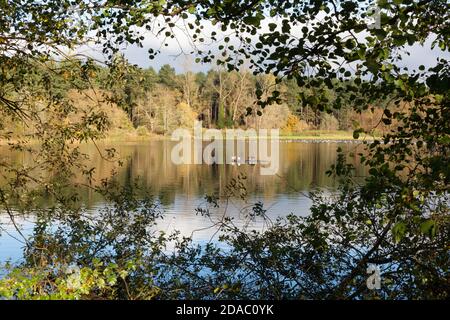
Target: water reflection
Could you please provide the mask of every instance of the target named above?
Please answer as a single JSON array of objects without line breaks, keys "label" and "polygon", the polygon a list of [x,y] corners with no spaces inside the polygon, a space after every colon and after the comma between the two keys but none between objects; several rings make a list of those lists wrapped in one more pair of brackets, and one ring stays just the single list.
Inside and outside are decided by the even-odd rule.
[{"label": "water reflection", "polygon": [[[231,165],[175,165],[171,162],[170,155],[174,143],[170,141],[155,141],[147,143],[135,144],[107,145],[103,147],[114,147],[125,160],[123,167],[119,169],[118,179],[123,183],[130,183],[139,176],[143,185],[149,189],[169,209],[174,206],[179,208],[184,206],[191,201],[202,197],[206,194],[218,193],[223,194],[228,183],[240,173],[247,176],[246,186],[249,194],[267,200],[273,200],[279,198],[286,198],[297,197],[299,191],[306,191],[312,188],[335,187],[335,181],[324,173],[336,160],[336,150],[339,145],[345,150],[352,151],[358,147],[354,144],[316,143],[280,143],[280,169],[277,176],[264,176],[260,175],[259,165],[254,166],[248,165],[235,166]],[[92,165],[97,168],[93,178],[98,181],[109,176],[114,164],[106,161],[97,153],[95,147],[88,146],[86,152],[91,154]],[[85,201],[90,205],[94,205],[100,200],[92,192],[84,194]],[[354,164],[357,168],[357,174],[363,175],[364,171],[356,157]],[[182,201],[184,205],[177,205]]]},{"label": "water reflection", "polygon": [[[308,214],[311,200],[304,194],[314,188],[327,188],[332,189],[336,187],[336,181],[326,175],[326,171],[336,160],[336,148],[341,147],[344,151],[357,153],[358,145],[345,143],[312,143],[280,142],[280,169],[276,176],[266,176],[260,175],[259,165],[254,166],[248,165],[235,166],[231,165],[174,165],[170,157],[172,148],[175,143],[170,141],[153,141],[142,143],[128,143],[100,145],[100,148],[115,148],[124,160],[121,167],[117,168],[119,181],[124,184],[132,184],[138,177],[141,185],[146,187],[160,204],[166,215],[164,221],[159,225],[160,229],[169,232],[177,228],[184,235],[193,235],[200,241],[208,240],[215,231],[207,228],[212,222],[194,213],[195,209],[204,202],[205,194],[225,195],[228,184],[240,174],[246,176],[244,183],[248,193],[247,203],[234,198],[227,207],[227,213],[238,218],[242,215],[241,208],[247,204],[259,201],[263,202],[269,216],[273,218],[291,213],[302,215]],[[6,223],[8,218],[0,214],[2,226],[7,230],[0,235],[0,262],[7,257],[18,257],[18,252],[23,245],[11,238],[17,233],[12,226]],[[110,176],[115,164],[104,159],[93,145],[83,146],[83,151],[90,155],[89,165],[95,168],[94,183]],[[79,190],[82,203],[93,212],[105,205],[102,198],[87,188]],[[31,164],[33,160],[24,153],[11,152],[5,147],[1,147],[0,157],[7,158],[14,163]],[[32,232],[32,217],[29,221],[22,221],[23,232],[30,236]],[[359,158],[353,160],[358,175],[363,176],[366,170],[359,164]],[[82,175],[74,178],[78,182],[84,182]],[[262,222],[255,221],[255,227]],[[217,212],[219,217],[223,212]]]}]

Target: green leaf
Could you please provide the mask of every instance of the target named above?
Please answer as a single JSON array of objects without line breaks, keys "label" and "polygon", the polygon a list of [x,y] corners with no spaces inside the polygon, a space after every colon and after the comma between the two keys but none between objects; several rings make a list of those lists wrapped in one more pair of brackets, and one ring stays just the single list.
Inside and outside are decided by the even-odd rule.
[{"label": "green leaf", "polygon": [[260,25],[260,18],[256,17],[248,16],[243,19],[243,21],[244,23],[250,25],[257,27],[261,26]]},{"label": "green leaf", "polygon": [[420,228],[421,232],[426,235],[427,235],[431,238],[432,238],[436,235],[436,231],[437,227],[436,221],[432,220],[433,219],[429,219],[421,223]]},{"label": "green leaf", "polygon": [[396,223],[392,229],[392,232],[394,240],[395,243],[399,243],[403,238],[406,232],[406,226],[404,222],[398,222],[397,225]]},{"label": "green leaf", "polygon": [[196,10],[195,6],[190,6],[188,9],[188,11],[190,14],[194,14]]},{"label": "green leaf", "polygon": [[269,25],[268,26],[270,31],[272,32],[276,29],[277,25],[278,24],[273,23],[269,23]]}]

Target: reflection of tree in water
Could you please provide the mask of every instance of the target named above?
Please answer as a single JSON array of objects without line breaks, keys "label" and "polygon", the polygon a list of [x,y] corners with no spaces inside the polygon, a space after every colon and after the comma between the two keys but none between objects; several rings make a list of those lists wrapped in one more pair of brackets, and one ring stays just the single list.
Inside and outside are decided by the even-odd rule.
[{"label": "reflection of tree in water", "polygon": [[[90,165],[96,169],[93,175],[93,184],[98,184],[103,179],[108,177],[113,169],[117,170],[116,179],[125,185],[131,185],[135,179],[139,177],[139,183],[156,195],[161,195],[161,201],[168,205],[174,200],[177,195],[202,197],[204,193],[221,192],[226,184],[240,172],[245,173],[248,178],[247,186],[249,194],[262,195],[269,197],[286,194],[293,194],[297,191],[303,191],[308,190],[312,187],[336,187],[335,182],[324,173],[336,160],[336,152],[337,144],[317,143],[280,143],[280,169],[277,176],[261,176],[259,164],[255,166],[245,165],[238,166],[224,165],[185,165],[175,166],[170,159],[170,154],[173,143],[166,141],[159,141],[146,144],[114,145],[123,161],[123,165],[118,167],[116,163],[103,160],[92,146],[84,146],[85,151],[90,155]],[[77,190],[88,205],[93,205],[102,200],[88,188],[81,188]],[[4,151],[11,157],[12,162],[31,163],[32,159],[25,154]],[[86,183],[85,178],[80,174],[73,178],[75,182]],[[364,168],[356,165],[356,170],[360,175],[364,175]],[[351,151],[356,145],[343,146]]]}]

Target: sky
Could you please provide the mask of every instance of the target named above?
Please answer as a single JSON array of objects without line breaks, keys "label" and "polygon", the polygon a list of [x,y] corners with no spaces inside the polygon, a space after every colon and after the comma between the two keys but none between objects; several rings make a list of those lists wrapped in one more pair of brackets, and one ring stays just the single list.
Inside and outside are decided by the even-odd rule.
[{"label": "sky", "polygon": [[[131,63],[146,68],[150,66],[157,70],[164,64],[168,64],[174,67],[179,74],[186,71],[193,71],[197,72],[201,71],[205,72],[214,67],[212,64],[205,64],[195,63],[195,58],[188,54],[179,56],[180,52],[177,48],[171,48],[165,49],[153,60],[149,60],[147,51],[151,47],[156,47],[157,43],[156,42],[144,48],[138,48],[135,46],[131,46],[124,50],[124,54]],[[432,40],[428,40],[424,45],[417,44],[405,47],[405,52],[409,52],[409,55],[405,54],[403,56],[403,61],[399,62],[399,65],[417,69],[418,65],[423,65],[426,67],[430,67],[435,65],[438,58],[443,58],[450,60],[450,52],[443,52],[438,48],[431,49]]]},{"label": "sky", "polygon": [[[148,31],[143,32],[145,38],[143,42],[143,48],[140,48],[135,45],[131,45],[121,48],[121,51],[130,62],[144,68],[152,67],[158,71],[162,65],[168,64],[175,68],[177,73],[182,73],[187,71],[204,72],[216,67],[215,64],[204,64],[195,62],[195,55],[189,54],[192,50],[192,41],[185,31],[185,27],[184,22],[179,22],[174,30],[175,34],[175,40],[170,40],[167,47],[161,45],[164,39]],[[403,60],[398,63],[399,66],[415,69],[420,65],[430,67],[436,64],[437,57],[444,58],[450,60],[450,52],[442,52],[439,48],[431,49],[432,40],[430,38],[424,45],[416,44],[405,48],[405,52],[409,52],[409,55],[403,54]],[[81,53],[101,61],[106,61],[105,57],[101,54],[101,48],[93,45],[81,47],[77,49],[77,53]],[[220,31],[220,24],[213,26],[208,20],[202,23],[204,35],[209,35],[212,31],[216,31],[218,39],[223,38],[230,33]],[[266,33],[269,32],[268,24],[280,22],[275,18],[269,18],[263,21],[259,33],[252,37],[256,40],[260,33]],[[162,50],[153,60],[149,60],[148,53],[149,48]],[[201,49],[210,49],[216,52],[218,46],[204,45],[202,46],[197,46]],[[291,29],[294,34],[300,30],[302,26],[301,25]],[[357,37],[364,37],[363,32]],[[231,44],[237,45],[232,39]]]}]

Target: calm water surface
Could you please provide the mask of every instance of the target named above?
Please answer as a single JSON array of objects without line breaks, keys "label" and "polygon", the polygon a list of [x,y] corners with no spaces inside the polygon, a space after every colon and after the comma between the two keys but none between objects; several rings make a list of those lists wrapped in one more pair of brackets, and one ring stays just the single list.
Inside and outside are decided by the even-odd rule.
[{"label": "calm water surface", "polygon": [[[280,142],[280,164],[277,176],[261,176],[259,165],[174,165],[171,161],[171,151],[174,143],[170,141],[154,141],[139,143],[125,143],[103,146],[104,147],[114,147],[124,159],[124,165],[118,169],[118,179],[123,183],[132,183],[137,177],[144,187],[148,188],[165,213],[165,219],[157,227],[165,231],[180,230],[183,235],[192,235],[196,241],[208,241],[215,232],[214,228],[208,228],[212,222],[195,213],[195,209],[205,203],[204,196],[213,194],[224,195],[231,180],[241,175],[246,177],[244,182],[248,195],[247,200],[231,199],[228,205],[226,214],[236,217],[236,221],[247,222],[242,208],[258,201],[263,202],[269,217],[274,218],[292,213],[298,215],[307,215],[311,204],[307,194],[311,189],[324,189],[332,191],[337,185],[333,179],[327,176],[325,172],[336,160],[336,149],[341,146],[344,151],[353,152],[362,150],[361,146],[353,143],[313,142]],[[0,233],[0,263],[8,259],[16,262],[22,255],[23,244],[15,239],[18,235],[6,215],[0,212],[0,223],[4,229]],[[94,177],[96,181],[109,176],[114,165],[102,158],[94,146],[86,146],[84,151],[90,155],[91,165],[97,168]],[[101,197],[92,192],[82,191],[82,203],[93,212],[106,205]],[[10,152],[6,147],[0,147],[0,156],[16,163],[31,163],[32,159],[23,154]],[[31,235],[33,230],[33,216],[20,221],[21,232],[27,236]],[[354,162],[358,175],[365,176],[365,169],[360,166],[357,157]],[[225,209],[221,208],[212,219],[219,219]],[[262,221],[252,222],[256,228],[261,227]],[[76,177],[81,181],[83,177]]]}]

